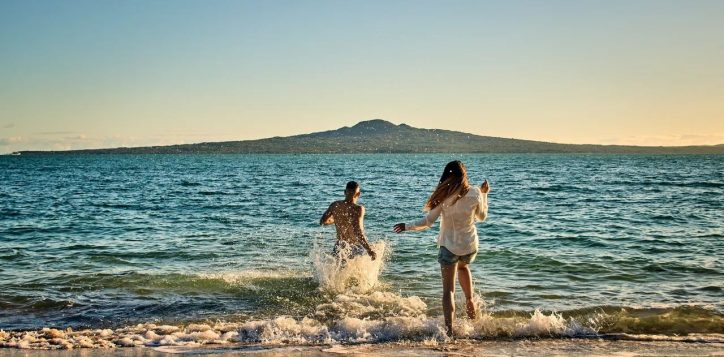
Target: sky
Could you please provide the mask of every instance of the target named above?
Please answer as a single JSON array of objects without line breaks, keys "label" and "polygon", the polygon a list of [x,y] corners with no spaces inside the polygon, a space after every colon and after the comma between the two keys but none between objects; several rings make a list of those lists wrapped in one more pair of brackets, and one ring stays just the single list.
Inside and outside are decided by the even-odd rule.
[{"label": "sky", "polygon": [[0,152],[155,145],[264,138],[334,129],[374,118],[425,128],[457,130],[482,135],[572,143],[652,145],[707,145],[724,143],[724,1],[611,0],[603,1],[415,1],[260,0],[256,1],[112,0],[1,0],[0,5]]}]

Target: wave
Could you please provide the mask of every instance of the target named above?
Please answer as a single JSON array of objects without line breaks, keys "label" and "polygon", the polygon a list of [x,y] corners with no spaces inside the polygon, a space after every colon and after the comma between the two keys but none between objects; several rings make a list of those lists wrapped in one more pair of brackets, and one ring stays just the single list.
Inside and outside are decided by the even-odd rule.
[{"label": "wave", "polygon": [[150,206],[146,206],[139,204],[124,203],[104,202],[92,202],[90,206],[101,208],[119,209],[136,210],[141,211],[154,209]]},{"label": "wave", "polygon": [[0,253],[0,260],[11,261],[21,259],[27,256],[27,254],[22,251],[23,250],[13,248],[9,248],[4,251],[5,252]]},{"label": "wave", "polygon": [[553,184],[549,184],[544,186],[529,186],[530,190],[534,191],[549,192],[558,192],[581,193],[593,193],[598,192],[593,188],[573,185]]},{"label": "wave", "polygon": [[[0,216],[3,217],[17,217],[22,215],[21,211],[16,209],[15,209],[4,208],[0,209]],[[1,193],[0,197],[3,197]]]},{"label": "wave", "polygon": [[[81,330],[44,328],[36,331],[0,332],[0,346],[7,347],[36,349],[83,348],[182,346],[192,347],[210,344],[221,344],[306,345],[348,343],[375,343],[395,341],[447,341],[441,317],[427,317],[424,313],[426,306],[416,297],[405,298],[389,292],[376,292],[368,295],[341,295],[327,304],[320,306],[320,316],[297,318],[286,316],[241,322],[193,323],[185,325],[164,325],[148,323],[116,329],[91,329]],[[673,331],[683,332],[694,320],[701,321],[701,317],[690,319],[659,314],[641,317],[650,313],[641,311],[632,315],[628,312],[611,315],[599,312],[587,315],[588,319],[566,317],[559,313],[546,313],[537,310],[527,315],[497,316],[483,313],[476,319],[457,319],[454,327],[458,338],[486,339],[581,337],[601,337],[613,339],[687,341],[723,343],[722,317],[708,317],[707,324],[711,327],[701,332],[674,335]],[[375,311],[386,310],[390,304],[397,307],[396,315],[372,318]],[[618,328],[603,327],[610,318]],[[325,313],[331,313],[335,318],[325,318]],[[674,330],[668,329],[673,325],[681,327]]]},{"label": "wave", "polygon": [[49,298],[37,298],[26,296],[16,295],[0,301],[0,309],[11,309],[24,308],[30,311],[34,311],[34,312],[46,310],[62,310],[70,307],[77,306],[77,303],[71,300],[56,300]]},{"label": "wave", "polygon": [[630,186],[637,186],[645,188],[666,187],[704,188],[720,188],[724,187],[724,182],[718,181],[677,181],[655,180],[644,180],[638,179],[636,180],[610,180],[601,182],[602,185],[627,187]]},{"label": "wave", "polygon": [[201,186],[202,184],[198,182],[187,180],[180,180],[179,185],[181,186],[188,187],[192,187]]},{"label": "wave", "polygon": [[208,196],[221,195],[230,195],[231,193],[223,191],[203,190],[196,192],[200,195]]},{"label": "wave", "polygon": [[[267,317],[218,318],[178,323],[149,322],[109,329],[60,329],[49,327],[25,331],[0,331],[0,347],[40,349],[182,346],[190,347],[213,344],[312,345],[324,344],[377,343],[400,341],[446,341],[443,319],[418,296],[407,296],[389,291],[378,279],[389,251],[383,241],[373,245],[380,258],[374,261],[364,255],[343,263],[315,249],[310,253],[315,269],[308,276],[295,271],[273,270],[259,270],[154,276],[141,274],[131,274],[120,280],[106,276],[95,282],[83,280],[81,284],[96,283],[109,287],[119,284],[135,284],[148,289],[160,284],[166,290],[205,291],[219,289],[233,289],[266,301],[272,314]],[[695,340],[701,342],[724,342],[724,315],[712,308],[697,306],[662,307],[658,308],[603,306],[559,312],[538,309],[531,311],[489,311],[482,297],[476,297],[479,313],[475,319],[456,319],[454,328],[458,338],[486,339],[582,337],[605,337],[615,339]],[[302,314],[289,308],[288,299],[308,299],[310,309]]]},{"label": "wave", "polygon": [[682,182],[670,181],[658,181],[653,183],[645,182],[639,182],[640,185],[647,185],[651,184],[663,186],[684,187],[707,188],[724,188],[724,182],[714,181],[686,181]]},{"label": "wave", "polygon": [[108,258],[133,259],[164,259],[187,260],[198,260],[219,258],[220,254],[221,253],[209,250],[182,251],[182,252],[175,250],[137,250],[114,248],[106,248],[106,250],[100,251],[89,250],[86,254],[91,258],[99,259]]},{"label": "wave", "polygon": [[671,261],[669,262],[652,263],[642,267],[643,270],[649,272],[659,272],[682,273],[690,273],[708,275],[720,275],[721,273],[718,269],[705,267],[705,266],[694,264],[688,264]]}]

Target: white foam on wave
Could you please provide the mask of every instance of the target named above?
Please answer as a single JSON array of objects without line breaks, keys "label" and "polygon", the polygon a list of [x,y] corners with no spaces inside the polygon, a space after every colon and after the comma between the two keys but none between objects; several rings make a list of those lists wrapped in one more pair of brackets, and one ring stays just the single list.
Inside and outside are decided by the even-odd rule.
[{"label": "white foam on wave", "polygon": [[[177,346],[194,347],[203,345],[243,343],[304,345],[319,344],[401,341],[416,341],[424,345],[434,345],[447,339],[442,316],[428,317],[428,306],[418,296],[403,296],[386,290],[380,285],[379,276],[384,267],[387,247],[383,241],[373,246],[379,258],[373,262],[367,255],[359,256],[343,264],[315,248],[310,256],[315,268],[313,274],[326,301],[316,306],[313,314],[299,318],[284,316],[240,322],[219,322],[210,324],[162,325],[148,323],[116,329],[61,330],[45,328],[38,331],[0,332],[0,346],[28,349],[58,349],[151,346]],[[585,324],[556,313],[547,314],[536,310],[528,316],[495,317],[485,310],[485,301],[476,296],[480,314],[474,319],[460,318],[455,321],[454,329],[457,337],[478,339],[503,337],[507,338],[577,336],[596,334],[595,321]],[[222,273],[198,274],[201,278],[218,279],[235,284],[247,284],[259,279],[299,277],[299,272],[273,271],[244,271]]]},{"label": "white foam on wave", "polygon": [[[180,346],[192,347],[211,344],[248,343],[273,344],[296,344],[300,345],[360,342],[377,342],[409,340],[426,344],[446,340],[442,318],[429,318],[424,313],[424,303],[414,298],[397,298],[390,293],[380,293],[368,298],[356,296],[329,305],[339,304],[345,307],[345,316],[330,319],[305,317],[300,319],[284,316],[271,319],[256,320],[237,323],[193,324],[182,326],[159,325],[148,323],[112,330],[61,330],[45,328],[39,331],[7,332],[0,331],[0,346],[28,349],[59,349],[90,348]],[[579,330],[576,325],[556,314],[546,315],[536,310],[529,318],[501,318],[485,315],[475,320],[457,319],[455,325],[456,335],[465,338],[480,338],[542,336],[573,336],[592,333],[584,328]],[[400,315],[366,319],[371,310],[380,309],[382,302],[409,304],[406,309],[398,306],[392,309],[402,312]],[[362,301],[370,302],[373,308],[366,306]],[[329,311],[327,306],[319,309],[325,312]]]},{"label": "white foam on wave", "polygon": [[349,317],[367,319],[377,319],[392,316],[413,317],[424,316],[428,307],[418,296],[404,297],[390,292],[376,291],[368,294],[349,293],[336,295],[331,301],[320,304],[316,307],[315,316],[317,319],[329,320],[342,317]]},{"label": "white foam on wave", "polygon": [[257,280],[294,278],[305,277],[311,277],[311,275],[304,272],[289,270],[281,270],[277,269],[271,270],[264,270],[250,269],[252,270],[231,271],[211,272],[199,273],[195,274],[199,279],[222,280],[229,284],[239,284],[252,283]]}]

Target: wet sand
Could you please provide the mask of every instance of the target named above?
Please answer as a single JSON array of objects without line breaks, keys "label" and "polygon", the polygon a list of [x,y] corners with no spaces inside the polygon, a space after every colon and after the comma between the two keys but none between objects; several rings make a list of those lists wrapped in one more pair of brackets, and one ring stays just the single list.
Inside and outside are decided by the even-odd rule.
[{"label": "wet sand", "polygon": [[485,356],[724,356],[724,343],[679,342],[675,341],[635,341],[596,339],[544,339],[540,340],[481,341],[473,340],[461,340],[451,343],[390,343],[374,344],[305,346],[240,344],[232,345],[209,345],[201,347],[148,347],[101,349],[54,350],[34,350],[0,349],[0,357],[65,357],[78,356],[85,357],[108,356],[133,357],[140,356],[206,355],[221,356],[241,356],[245,355],[263,357],[300,356],[323,357],[351,355],[370,356],[468,356],[472,355]]}]

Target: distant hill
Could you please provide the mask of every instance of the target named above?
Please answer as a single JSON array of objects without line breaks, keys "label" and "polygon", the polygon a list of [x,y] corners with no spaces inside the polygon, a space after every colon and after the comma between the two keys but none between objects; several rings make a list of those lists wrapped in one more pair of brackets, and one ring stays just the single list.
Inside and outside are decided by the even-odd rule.
[{"label": "distant hill", "polygon": [[185,154],[270,153],[277,154],[298,153],[623,153],[668,154],[693,153],[698,154],[724,154],[724,145],[709,146],[657,147],[606,145],[588,145],[566,144],[475,135],[462,132],[437,129],[422,129],[403,124],[398,125],[379,119],[361,122],[351,127],[344,127],[334,130],[284,137],[277,137],[255,140],[216,142],[163,146],[137,147],[59,151],[20,151],[20,155],[45,154]]}]

